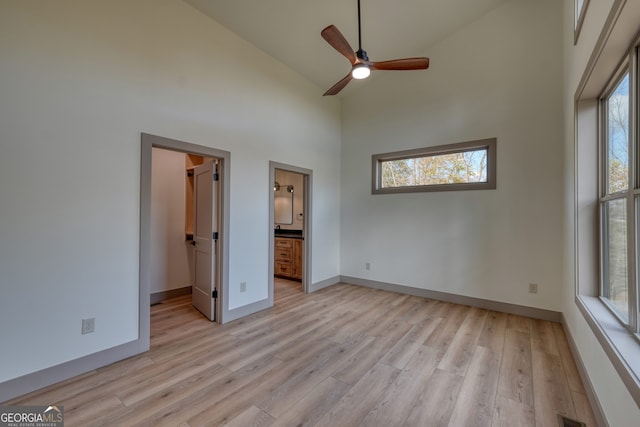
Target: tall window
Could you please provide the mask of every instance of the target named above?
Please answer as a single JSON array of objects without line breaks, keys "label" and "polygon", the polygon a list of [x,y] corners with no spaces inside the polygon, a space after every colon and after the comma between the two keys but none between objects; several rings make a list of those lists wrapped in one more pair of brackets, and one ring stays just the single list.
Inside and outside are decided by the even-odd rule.
[{"label": "tall window", "polygon": [[638,144],[634,122],[631,118],[638,101],[637,93],[630,90],[637,73],[632,74],[634,58],[629,58],[620,71],[615,75],[600,101],[601,117],[601,193],[600,197],[601,237],[601,297],[622,322],[634,332],[638,332],[637,315],[638,311],[636,266],[638,262],[635,249],[638,243],[637,224],[640,219],[638,206],[640,193],[638,174],[638,159],[636,155]]}]

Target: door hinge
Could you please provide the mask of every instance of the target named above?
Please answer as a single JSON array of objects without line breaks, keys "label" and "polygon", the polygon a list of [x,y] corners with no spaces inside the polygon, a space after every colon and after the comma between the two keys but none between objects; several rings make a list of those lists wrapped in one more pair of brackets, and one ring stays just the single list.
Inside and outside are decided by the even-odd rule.
[{"label": "door hinge", "polygon": [[217,290],[213,290],[212,293],[212,298],[216,298],[218,297],[218,293]]},{"label": "door hinge", "polygon": [[212,239],[214,240],[218,240],[219,236],[219,233],[217,232],[213,232],[212,235]]},{"label": "door hinge", "polygon": [[219,181],[219,172],[218,174],[217,172],[213,174],[213,181]]}]

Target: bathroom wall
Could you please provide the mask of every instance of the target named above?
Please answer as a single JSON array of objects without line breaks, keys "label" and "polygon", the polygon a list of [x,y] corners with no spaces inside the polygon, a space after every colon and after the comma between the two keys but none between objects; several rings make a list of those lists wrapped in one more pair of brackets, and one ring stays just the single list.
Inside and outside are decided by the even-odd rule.
[{"label": "bathroom wall", "polygon": [[[276,181],[283,187],[290,185],[294,186],[293,201],[293,224],[275,223],[274,226],[280,225],[280,229],[297,230],[303,230],[304,208],[304,178],[302,174],[276,169],[275,173]],[[276,197],[276,209],[279,202],[277,195]]]}]

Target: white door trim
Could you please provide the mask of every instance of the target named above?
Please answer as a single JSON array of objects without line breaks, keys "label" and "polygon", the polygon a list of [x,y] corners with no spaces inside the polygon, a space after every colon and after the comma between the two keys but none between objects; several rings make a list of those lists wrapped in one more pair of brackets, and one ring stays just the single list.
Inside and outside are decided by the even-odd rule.
[{"label": "white door trim", "polygon": [[143,340],[149,349],[150,331],[150,303],[149,299],[150,285],[150,223],[151,201],[151,153],[153,147],[160,148],[207,157],[214,157],[220,161],[220,195],[219,199],[220,225],[218,245],[220,249],[217,255],[219,267],[217,271],[220,287],[216,304],[216,322],[223,323],[229,320],[228,287],[229,234],[230,202],[230,152],[154,135],[142,133],[141,160],[140,205],[140,277],[139,286],[140,290],[139,327],[139,340]]}]

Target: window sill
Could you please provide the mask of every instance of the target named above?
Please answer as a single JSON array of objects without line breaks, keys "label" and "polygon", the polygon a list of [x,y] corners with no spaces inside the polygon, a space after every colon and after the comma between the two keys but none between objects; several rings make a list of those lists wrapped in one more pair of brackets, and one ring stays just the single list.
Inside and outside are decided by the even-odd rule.
[{"label": "window sill", "polygon": [[576,303],[596,337],[629,391],[636,404],[640,407],[640,343],[618,320],[598,298],[586,296],[576,296]]}]

